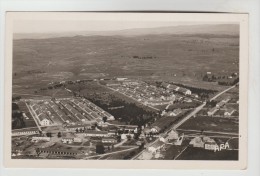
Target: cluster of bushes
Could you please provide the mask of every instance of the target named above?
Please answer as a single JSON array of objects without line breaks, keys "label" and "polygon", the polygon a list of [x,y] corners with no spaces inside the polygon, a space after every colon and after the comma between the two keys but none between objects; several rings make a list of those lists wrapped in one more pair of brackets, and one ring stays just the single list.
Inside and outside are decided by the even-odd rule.
[{"label": "cluster of bushes", "polygon": [[19,101],[21,98],[21,96],[16,96],[14,97],[13,95],[12,100],[13,101]]},{"label": "cluster of bushes", "polygon": [[[200,88],[188,86],[176,83],[175,84],[175,85],[181,87],[191,90],[192,94],[197,94],[200,98],[204,100],[209,98],[209,96],[216,93],[217,92],[216,90],[212,90]],[[189,96],[188,94],[187,96]]]},{"label": "cluster of bushes", "polygon": [[217,103],[217,101],[213,100],[211,101],[207,101],[207,105],[210,107],[215,107]]},{"label": "cluster of bushes", "polygon": [[12,103],[12,129],[17,129],[22,128],[26,126],[24,120],[23,121],[22,111],[21,113],[19,107],[16,103]]},{"label": "cluster of bushes", "polygon": [[228,86],[232,86],[238,83],[239,82],[239,78],[234,78],[236,79],[230,79],[218,81],[218,84],[221,85]]},{"label": "cluster of bushes", "polygon": [[157,57],[149,56],[145,56],[139,57],[141,56],[134,55],[133,58],[138,59],[152,59]]},{"label": "cluster of bushes", "polygon": [[239,77],[238,77],[234,74],[230,75],[233,77],[229,78],[229,76],[218,76],[205,74],[203,77],[203,81],[212,82],[217,82],[219,85],[230,86],[234,85],[239,82]]},{"label": "cluster of bushes", "polygon": [[13,111],[12,114],[12,129],[18,129],[26,127],[26,125],[23,119],[22,114],[20,111]]}]

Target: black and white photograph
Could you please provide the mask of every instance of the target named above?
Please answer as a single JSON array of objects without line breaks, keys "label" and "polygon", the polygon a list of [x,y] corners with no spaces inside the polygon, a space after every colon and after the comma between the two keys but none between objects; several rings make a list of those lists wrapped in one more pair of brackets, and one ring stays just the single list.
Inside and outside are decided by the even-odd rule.
[{"label": "black and white photograph", "polygon": [[[64,161],[79,160],[83,163],[89,160],[141,160],[181,162],[219,161],[238,162],[242,160],[246,163],[246,159],[241,153],[242,148],[246,153],[247,94],[240,94],[247,89],[247,52],[243,53],[241,45],[247,46],[246,42],[241,42],[242,35],[247,37],[247,33],[241,33],[247,26],[242,28],[241,19],[247,21],[247,16],[240,15],[214,16],[210,19],[210,14],[185,14],[181,15],[154,13],[77,13],[60,13],[14,12],[12,15],[10,48],[10,98],[5,106],[10,106],[10,113],[5,117],[10,123],[6,125],[10,134],[8,138],[10,150],[7,157],[12,161]],[[199,17],[192,20],[195,15]]]}]

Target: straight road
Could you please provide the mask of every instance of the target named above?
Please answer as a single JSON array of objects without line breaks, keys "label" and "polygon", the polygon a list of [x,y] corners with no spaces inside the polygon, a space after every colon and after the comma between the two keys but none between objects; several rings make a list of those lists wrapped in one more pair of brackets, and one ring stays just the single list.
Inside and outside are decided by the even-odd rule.
[{"label": "straight road", "polygon": [[[201,110],[206,104],[206,102],[204,102],[204,103],[196,108],[190,113],[186,116],[180,121],[175,124],[168,130],[159,136],[165,137],[173,128],[175,130],[177,128],[193,116]],[[133,160],[139,157],[145,150],[145,149],[143,150],[137,155],[132,158],[132,160]],[[148,149],[148,147],[153,145],[155,142],[159,141],[159,138],[157,139],[151,143],[147,145],[146,149],[147,147]]]},{"label": "straight road", "polygon": [[[199,112],[206,104],[206,102],[204,102],[199,106],[197,107],[191,112],[181,120],[175,124],[173,124],[173,126],[168,130],[162,134],[161,135],[162,137],[166,136],[168,132],[169,132],[173,129],[175,130],[184,123]],[[235,87],[237,86],[235,85],[233,86],[228,88],[217,94],[217,95],[210,99],[210,101],[214,100],[215,99],[224,93],[234,88]],[[131,160],[133,160],[139,157],[145,150],[145,149],[141,151],[138,155],[134,156]],[[148,147],[152,145],[159,140],[159,138],[157,139],[151,143],[146,146]]]},{"label": "straight road", "polygon": [[182,125],[182,124],[188,120],[193,116],[197,114],[206,104],[206,102],[202,102],[204,103],[202,104],[196,108],[190,113],[180,121],[176,124],[174,124],[172,128],[175,129]]},{"label": "straight road", "polygon": [[126,142],[127,142],[128,139],[125,139],[121,141],[121,142],[114,145],[115,148],[120,146],[124,144]]},{"label": "straight road", "polygon": [[211,101],[215,99],[226,92],[236,87],[238,83],[237,84],[231,87],[230,87],[219,93],[209,100]]},{"label": "straight road", "polygon": [[37,121],[38,117],[37,115],[31,107],[31,106],[26,103],[28,102],[25,102],[25,103],[27,107],[35,122],[40,132],[41,130],[42,132],[40,125],[38,123],[38,119]]}]

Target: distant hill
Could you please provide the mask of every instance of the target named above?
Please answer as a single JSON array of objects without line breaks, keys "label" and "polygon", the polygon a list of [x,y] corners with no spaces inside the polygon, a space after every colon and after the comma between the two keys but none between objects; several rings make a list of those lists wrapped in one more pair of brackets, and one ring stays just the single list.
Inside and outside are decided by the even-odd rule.
[{"label": "distant hill", "polygon": [[[152,28],[148,28],[130,29],[124,30],[113,32],[113,33],[117,35],[128,35],[132,36],[137,35],[158,34],[211,34],[220,35],[218,34],[225,35],[238,35],[239,33],[239,26],[237,25],[222,24],[220,25],[198,25],[186,26],[188,25],[182,26],[172,26],[168,27]],[[112,32],[110,33],[111,35],[112,33]]]},{"label": "distant hill", "polygon": [[123,36],[130,36],[151,35],[173,34],[204,34],[223,35],[227,35],[238,36],[239,34],[239,25],[237,24],[219,24],[217,25],[193,25],[171,26],[167,27],[149,28],[138,28],[122,30],[114,31],[82,31],[78,32],[60,33],[18,33],[14,34],[14,39],[36,39],[53,38],[64,37],[81,36],[79,35],[86,36],[96,35],[103,36],[116,36],[114,35]]}]

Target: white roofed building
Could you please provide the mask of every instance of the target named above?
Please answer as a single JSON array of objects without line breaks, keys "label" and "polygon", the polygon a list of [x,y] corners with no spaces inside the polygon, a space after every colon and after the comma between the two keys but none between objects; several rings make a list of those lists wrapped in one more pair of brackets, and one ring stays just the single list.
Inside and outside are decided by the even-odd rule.
[{"label": "white roofed building", "polygon": [[163,148],[165,147],[165,143],[159,140],[160,141],[156,141],[155,143],[148,147],[148,151],[154,154],[159,151]]},{"label": "white roofed building", "polygon": [[229,109],[223,114],[227,117],[229,117],[237,110],[233,109]]},{"label": "white roofed building", "polygon": [[208,116],[213,116],[219,109],[215,107],[211,109],[207,112]]},{"label": "white roofed building", "polygon": [[45,114],[41,113],[42,114],[38,115],[39,122],[41,125],[42,126],[50,126],[51,124],[51,122]]}]

